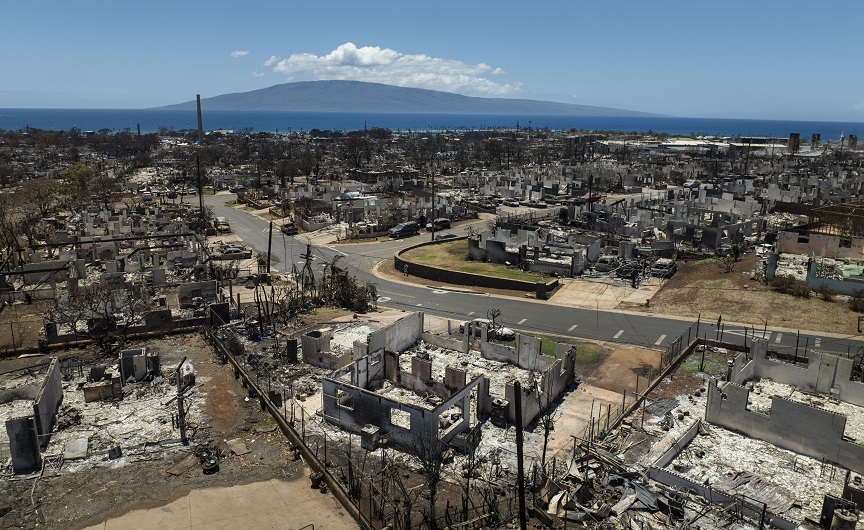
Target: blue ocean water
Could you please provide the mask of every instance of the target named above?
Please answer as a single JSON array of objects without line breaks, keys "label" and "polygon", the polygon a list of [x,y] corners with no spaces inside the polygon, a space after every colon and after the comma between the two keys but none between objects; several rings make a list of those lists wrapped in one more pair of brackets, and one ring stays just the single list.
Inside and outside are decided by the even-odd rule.
[{"label": "blue ocean water", "polygon": [[[377,127],[398,131],[427,131],[469,129],[530,127],[537,129],[567,130],[571,129],[629,131],[643,132],[651,130],[676,135],[700,134],[738,136],[770,136],[785,137],[794,132],[801,134],[802,140],[808,140],[813,133],[821,134],[822,141],[839,139],[841,135],[864,135],[864,123],[661,117],[610,117],[592,116],[453,114],[244,111],[218,111],[204,109],[203,122],[205,130],[227,129],[236,131],[247,129],[256,132],[295,132],[313,129],[349,131]],[[67,130],[74,127],[84,130],[136,130],[140,123],[141,132],[156,132],[163,126],[177,130],[197,128],[197,119],[194,111],[140,109],[0,109],[0,130],[19,130],[27,127],[49,130]]]}]

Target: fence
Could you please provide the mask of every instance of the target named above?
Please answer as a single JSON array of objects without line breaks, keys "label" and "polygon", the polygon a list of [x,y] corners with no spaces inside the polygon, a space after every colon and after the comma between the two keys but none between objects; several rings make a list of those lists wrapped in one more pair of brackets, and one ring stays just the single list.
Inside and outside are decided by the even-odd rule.
[{"label": "fence", "polygon": [[541,487],[546,481],[556,482],[563,479],[569,471],[569,465],[563,465],[577,458],[584,451],[580,446],[589,445],[606,437],[623,419],[642,407],[646,407],[646,397],[661,380],[704,341],[696,336],[704,329],[704,323],[698,321],[691,324],[686,331],[671,341],[668,347],[662,351],[657,366],[644,366],[642,375],[636,374],[634,391],[628,393],[626,387],[620,404],[601,403],[597,404],[593,402],[588,422],[581,432],[573,434],[573,443],[569,449],[563,449],[552,455],[538,471],[537,478],[544,482],[534,484],[535,488]]}]

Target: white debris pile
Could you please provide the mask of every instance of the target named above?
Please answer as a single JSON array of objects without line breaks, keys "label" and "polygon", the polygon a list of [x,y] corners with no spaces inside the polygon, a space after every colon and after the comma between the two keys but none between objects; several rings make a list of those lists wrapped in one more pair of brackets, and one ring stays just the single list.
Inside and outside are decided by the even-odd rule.
[{"label": "white debris pile", "polygon": [[860,443],[864,442],[864,408],[823,395],[808,393],[803,392],[795,387],[777,382],[769,379],[762,379],[747,384],[752,387],[748,399],[748,410],[765,414],[770,414],[773,396],[788,398],[792,401],[820,408],[829,411],[844,415],[846,419],[844,435],[854,441]]},{"label": "white debris pile", "polygon": [[358,340],[365,343],[369,334],[372,330],[369,325],[356,322],[350,322],[346,324],[339,324],[334,326],[333,335],[330,343],[331,351],[336,352],[349,352],[353,350],[354,341]]},{"label": "white debris pile", "polygon": [[483,358],[475,351],[470,351],[466,354],[461,352],[442,348],[422,342],[417,346],[402,353],[399,358],[400,370],[411,374],[411,358],[416,356],[432,362],[432,380],[443,382],[447,366],[466,371],[466,383],[479,376],[485,376],[490,382],[490,394],[494,397],[505,397],[505,385],[518,380],[525,387],[531,386],[540,374],[506,363]]},{"label": "white debris pile", "polygon": [[825,493],[840,497],[842,493],[845,471],[811,458],[778,448],[769,443],[744,436],[716,426],[710,426],[705,434],[698,435],[678,456],[670,465],[678,473],[700,484],[714,485],[740,472],[748,472],[758,476],[764,483],[792,501],[792,506],[783,514],[784,518],[796,521],[809,517],[818,520]]},{"label": "white debris pile", "polygon": [[426,410],[433,410],[442,402],[441,398],[431,393],[425,396],[419,394],[407,389],[394,385],[388,381],[384,381],[383,385],[375,392],[394,401]]},{"label": "white debris pile", "polygon": [[[123,451],[179,438],[179,431],[172,424],[172,416],[177,415],[176,388],[173,378],[157,377],[154,381],[129,384],[123,388],[124,399],[115,401],[98,401],[86,403],[80,386],[84,378],[63,383],[64,397],[59,419],[67,423],[52,436],[47,453],[62,453],[67,440],[88,438],[90,452],[104,451],[119,445]],[[193,427],[206,421],[203,410],[204,396],[195,390],[186,391],[185,403],[189,411],[186,417],[187,426]]]},{"label": "white debris pile", "polygon": [[153,167],[146,167],[144,168],[139,168],[132,171],[127,177],[129,182],[141,185],[146,185],[155,181],[157,177],[157,169]]},{"label": "white debris pile", "polygon": [[777,264],[776,275],[788,275],[792,276],[799,281],[805,281],[807,277],[809,256],[805,254],[781,254]]}]

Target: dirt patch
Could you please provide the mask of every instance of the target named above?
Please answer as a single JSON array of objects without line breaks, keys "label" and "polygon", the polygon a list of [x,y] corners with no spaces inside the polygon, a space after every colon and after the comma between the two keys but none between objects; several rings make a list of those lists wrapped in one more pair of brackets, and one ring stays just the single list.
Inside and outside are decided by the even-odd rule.
[{"label": "dirt patch", "polygon": [[584,382],[593,386],[614,392],[631,394],[635,393],[638,385],[640,392],[646,388],[649,380],[657,375],[657,367],[660,363],[660,351],[626,345],[616,345],[613,350],[587,377]]},{"label": "dirt patch", "polygon": [[659,400],[665,398],[677,398],[681,396],[692,395],[699,389],[703,389],[707,390],[704,378],[698,373],[689,373],[676,370],[666,379],[655,387],[650,396],[653,401]]},{"label": "dirt patch", "polygon": [[846,334],[857,332],[857,314],[849,310],[840,296],[833,303],[815,297],[806,299],[772,291],[769,286],[752,279],[749,273],[759,264],[754,253],[748,253],[737,263],[733,272],[725,273],[717,262],[707,260],[680,264],[678,273],[656,294],[651,298],[650,307],[634,307],[630,310],[650,313],[676,315],[695,319],[700,315],[703,320],[716,320],[722,313],[723,319],[761,327],[766,325],[795,329]]},{"label": "dirt patch", "polygon": [[[160,506],[199,488],[244,484],[272,479],[293,480],[303,476],[303,463],[290,461],[288,443],[255,399],[246,400],[246,396],[230,370],[215,357],[205,339],[199,333],[145,341],[137,345],[159,351],[165,376],[185,355],[193,364],[201,387],[189,400],[205,400],[203,409],[207,418],[199,425],[190,426],[190,446],[184,446],[177,442],[160,443],[144,450],[125,448],[123,458],[111,461],[106,455],[91,454],[84,463],[64,463],[58,474],[49,469],[36,483],[33,496],[38,512],[31,503],[30,493],[37,475],[0,478],[0,528],[82,528],[135,509]],[[215,447],[221,454],[218,473],[204,474],[199,464],[180,476],[169,475],[167,470],[185,458],[200,445]],[[89,362],[99,358],[91,351],[69,351],[66,358],[69,364],[85,359]],[[250,452],[240,457],[231,453],[225,441],[236,438],[242,440]],[[0,374],[20,367],[20,358],[0,362]],[[111,403],[105,403],[105,414],[111,414]],[[45,359],[25,359],[33,365]]]},{"label": "dirt patch", "polygon": [[40,332],[44,329],[45,317],[53,307],[53,301],[47,300],[38,300],[30,304],[17,303],[10,306],[3,307],[0,313],[0,355],[18,349],[37,348]]}]

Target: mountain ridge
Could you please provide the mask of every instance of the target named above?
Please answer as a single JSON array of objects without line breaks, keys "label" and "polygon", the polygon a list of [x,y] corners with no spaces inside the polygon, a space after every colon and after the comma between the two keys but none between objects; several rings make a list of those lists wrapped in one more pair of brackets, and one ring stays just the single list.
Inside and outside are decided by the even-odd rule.
[{"label": "mountain ridge", "polygon": [[[224,94],[201,99],[203,109],[212,110],[348,112],[459,114],[516,114],[539,115],[606,116],[662,116],[657,114],[614,108],[525,99],[491,98],[475,97],[439,91],[356,81],[304,81],[274,85],[270,87],[245,92]],[[161,110],[195,110],[196,104],[195,100],[186,102],[153,108]]]}]

